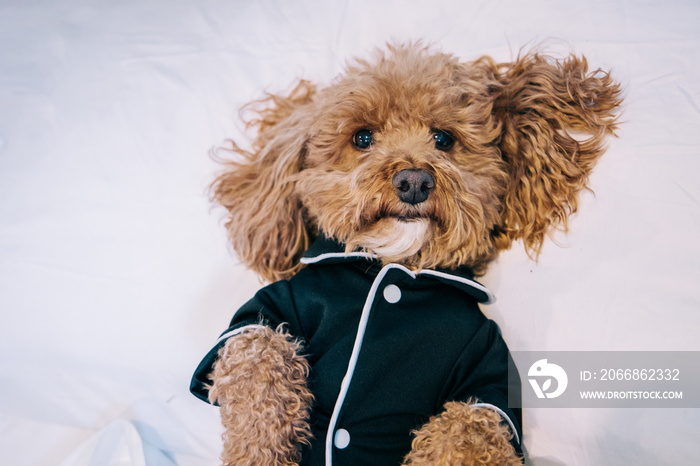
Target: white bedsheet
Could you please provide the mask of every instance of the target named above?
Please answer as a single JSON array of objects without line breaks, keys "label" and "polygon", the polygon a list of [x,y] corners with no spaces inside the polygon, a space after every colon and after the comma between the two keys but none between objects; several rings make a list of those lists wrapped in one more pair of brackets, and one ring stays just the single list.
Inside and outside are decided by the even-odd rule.
[{"label": "white bedsheet", "polygon": [[[423,39],[468,60],[488,53],[500,60],[510,60],[521,47],[548,40],[555,49],[585,53],[592,65],[611,69],[627,90],[622,127],[591,179],[595,194],[585,192],[569,233],[547,243],[538,263],[531,262],[519,246],[504,254],[481,280],[499,299],[484,311],[499,323],[512,350],[700,350],[700,3],[690,0],[656,2],[604,1],[335,1],[208,1],[4,0],[0,5],[0,464],[17,466],[152,465],[215,465],[220,446],[218,412],[187,393],[191,372],[235,311],[259,286],[258,279],[240,265],[227,248],[220,210],[211,209],[205,191],[217,168],[208,155],[209,149],[243,133],[236,109],[268,90],[285,90],[298,76],[325,83],[340,72],[347,57],[364,54],[390,40]],[[525,411],[525,441],[532,465],[687,465],[700,463],[700,414],[698,409],[554,409]]]}]

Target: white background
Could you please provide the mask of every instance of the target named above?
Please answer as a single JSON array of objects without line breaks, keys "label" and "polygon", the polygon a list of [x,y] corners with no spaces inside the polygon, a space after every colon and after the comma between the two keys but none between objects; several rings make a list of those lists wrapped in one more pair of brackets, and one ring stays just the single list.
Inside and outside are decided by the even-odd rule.
[{"label": "white background", "polygon": [[[300,76],[323,84],[341,72],[347,57],[366,55],[389,40],[423,39],[468,61],[486,53],[504,62],[514,57],[520,48],[546,41],[557,51],[584,53],[594,67],[610,69],[626,90],[622,128],[590,180],[595,193],[582,193],[579,212],[570,222],[571,232],[547,243],[537,264],[528,259],[519,244],[500,257],[481,280],[499,299],[483,310],[500,324],[511,350],[699,350],[700,305],[700,5],[697,1],[632,2],[625,0],[587,1],[223,1],[3,0],[0,4],[0,461],[1,465],[85,465],[93,454],[94,464],[214,465],[220,449],[218,411],[188,394],[190,374],[236,310],[260,286],[257,278],[240,266],[226,244],[221,211],[210,206],[206,190],[217,169],[207,152],[228,138],[243,138],[237,108],[268,91],[284,91]],[[527,410],[524,416],[526,445],[534,465],[697,464],[700,460],[700,409]]]}]

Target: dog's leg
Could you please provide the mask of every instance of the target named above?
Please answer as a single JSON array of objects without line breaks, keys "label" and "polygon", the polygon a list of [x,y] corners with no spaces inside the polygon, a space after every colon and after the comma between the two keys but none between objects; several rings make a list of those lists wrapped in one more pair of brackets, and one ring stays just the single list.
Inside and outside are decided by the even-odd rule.
[{"label": "dog's leg", "polygon": [[475,408],[466,403],[450,402],[445,405],[445,411],[439,415],[434,417],[417,432],[412,444],[412,449],[403,462],[405,466],[427,466],[431,465],[456,466],[483,466],[487,465],[510,466],[522,465],[522,461],[509,441],[512,435],[507,427],[503,425],[499,414],[488,408]]},{"label": "dog's leg", "polygon": [[210,391],[210,399],[219,403],[224,428],[222,461],[225,466],[289,466],[297,464],[300,459],[301,446],[308,441],[310,434],[308,419],[312,397],[306,382],[309,372],[309,365],[305,358],[299,355],[300,344],[278,327],[277,331],[264,327],[247,330],[229,339],[220,352],[212,376],[213,384]]}]

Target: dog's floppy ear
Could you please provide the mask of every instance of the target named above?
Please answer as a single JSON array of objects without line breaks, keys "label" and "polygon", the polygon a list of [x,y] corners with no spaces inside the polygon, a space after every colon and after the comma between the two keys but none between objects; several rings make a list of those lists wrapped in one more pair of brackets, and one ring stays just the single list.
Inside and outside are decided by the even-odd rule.
[{"label": "dog's floppy ear", "polygon": [[301,207],[295,193],[293,176],[300,171],[312,117],[310,109],[315,88],[308,81],[301,81],[288,96],[270,95],[266,98],[247,105],[257,116],[245,124],[258,132],[250,150],[244,150],[232,141],[230,151],[239,155],[236,159],[224,161],[225,169],[212,184],[212,196],[215,201],[228,209],[227,228],[230,241],[240,260],[260,275],[264,280],[273,281],[290,277],[300,268],[299,258],[309,245],[309,234],[305,224]]},{"label": "dog's floppy ear", "polygon": [[621,103],[621,90],[608,73],[600,70],[589,72],[586,58],[573,56],[557,61],[534,52],[520,56],[514,63],[492,65],[495,77],[500,83],[494,93],[494,115],[502,124],[500,148],[510,176],[504,201],[503,223],[494,233],[495,244],[500,249],[507,249],[513,240],[522,239],[528,253],[535,258],[541,249],[543,239],[552,226],[567,229],[567,217],[577,210],[577,193],[587,186],[588,178],[596,162],[605,149],[603,140],[616,129],[616,110]]}]

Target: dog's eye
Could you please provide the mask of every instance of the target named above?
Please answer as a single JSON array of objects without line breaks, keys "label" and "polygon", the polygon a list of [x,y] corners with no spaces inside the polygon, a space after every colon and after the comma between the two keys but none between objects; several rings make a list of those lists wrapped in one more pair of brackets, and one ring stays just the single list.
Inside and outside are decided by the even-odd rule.
[{"label": "dog's eye", "polygon": [[373,142],[372,131],[367,129],[361,129],[354,134],[352,141],[355,147],[359,149],[368,149]]},{"label": "dog's eye", "polygon": [[454,139],[451,135],[444,131],[438,130],[434,130],[433,137],[435,141],[435,145],[436,149],[443,151],[449,150],[454,144]]}]

